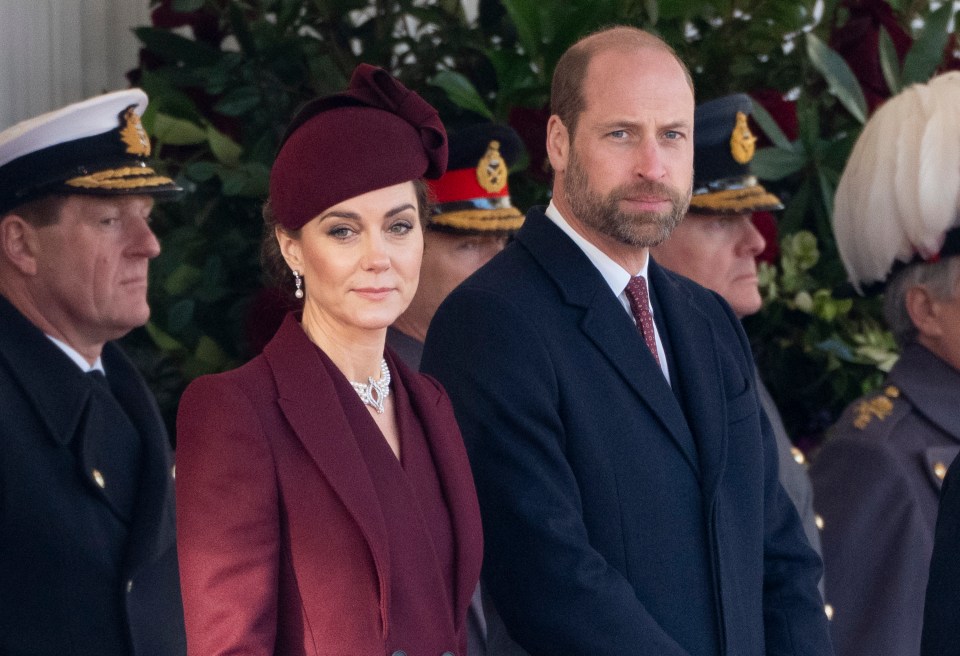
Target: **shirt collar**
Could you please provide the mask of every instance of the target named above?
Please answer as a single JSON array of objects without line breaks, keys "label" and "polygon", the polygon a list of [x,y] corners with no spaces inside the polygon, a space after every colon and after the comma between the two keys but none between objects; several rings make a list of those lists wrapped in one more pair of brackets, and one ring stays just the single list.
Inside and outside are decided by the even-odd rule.
[{"label": "shirt collar", "polygon": [[[570,225],[551,201],[545,212],[546,216],[574,241],[598,270],[613,292],[615,296],[620,297],[623,293],[633,274],[626,270],[595,245],[581,235]],[[638,275],[642,276],[646,281],[649,262],[649,253],[647,253],[644,263]]]},{"label": "shirt collar", "polygon": [[64,342],[48,334],[45,336],[52,342],[80,368],[85,374],[95,370],[105,373],[101,357],[97,358],[93,365],[89,364],[86,359],[70,346]]}]

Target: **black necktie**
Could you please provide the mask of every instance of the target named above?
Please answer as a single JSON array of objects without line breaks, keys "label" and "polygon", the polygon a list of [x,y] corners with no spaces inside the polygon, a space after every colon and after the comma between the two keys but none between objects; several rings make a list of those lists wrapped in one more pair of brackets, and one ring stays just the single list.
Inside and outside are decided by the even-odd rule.
[{"label": "black necktie", "polygon": [[112,392],[109,382],[102,371],[92,370],[85,376],[91,383],[86,416],[82,431],[83,464],[86,476],[94,481],[123,520],[129,523],[136,502],[140,473],[141,445],[138,433],[124,410]]}]

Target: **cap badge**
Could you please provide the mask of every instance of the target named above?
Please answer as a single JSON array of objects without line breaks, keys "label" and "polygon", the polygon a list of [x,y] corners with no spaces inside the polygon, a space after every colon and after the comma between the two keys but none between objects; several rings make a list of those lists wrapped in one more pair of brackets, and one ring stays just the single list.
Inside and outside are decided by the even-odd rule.
[{"label": "cap badge", "polygon": [[746,164],[753,158],[755,151],[755,144],[757,137],[750,131],[747,120],[747,115],[742,112],[737,112],[735,125],[731,135],[730,142],[731,153],[735,161],[741,164]]},{"label": "cap badge", "polygon": [[479,184],[486,192],[493,193],[502,191],[507,186],[508,172],[503,156],[499,153],[500,141],[492,140],[489,144],[486,152],[479,162],[476,169],[476,176]]},{"label": "cap badge", "polygon": [[146,157],[150,155],[151,148],[149,138],[143,127],[139,116],[134,109],[135,106],[130,106],[120,114],[123,125],[120,130],[120,135],[123,142],[126,146],[126,152],[134,155]]}]

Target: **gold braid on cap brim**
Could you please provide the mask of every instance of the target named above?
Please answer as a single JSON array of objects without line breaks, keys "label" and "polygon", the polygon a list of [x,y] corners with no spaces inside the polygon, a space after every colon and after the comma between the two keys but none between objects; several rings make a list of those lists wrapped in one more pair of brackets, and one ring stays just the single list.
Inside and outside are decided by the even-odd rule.
[{"label": "gold braid on cap brim", "polygon": [[67,180],[64,184],[71,187],[86,189],[124,190],[155,187],[174,184],[172,180],[164,176],[157,175],[155,171],[148,167],[125,167],[101,171],[90,175],[78,177]]},{"label": "gold braid on cap brim", "polygon": [[458,230],[466,230],[478,232],[510,232],[518,230],[522,224],[525,217],[517,208],[510,207],[506,208],[475,210],[460,210],[434,215],[430,221],[430,226]]},{"label": "gold braid on cap brim", "polygon": [[709,213],[739,213],[762,210],[771,210],[782,209],[783,205],[777,197],[767,191],[761,186],[757,185],[752,187],[719,191],[691,196],[690,211]]}]

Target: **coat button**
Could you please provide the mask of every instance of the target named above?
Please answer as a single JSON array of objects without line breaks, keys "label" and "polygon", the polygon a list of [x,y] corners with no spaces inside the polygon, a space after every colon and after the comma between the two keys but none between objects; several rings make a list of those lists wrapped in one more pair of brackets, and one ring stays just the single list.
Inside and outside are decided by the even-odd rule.
[{"label": "coat button", "polygon": [[105,489],[105,480],[101,472],[97,469],[93,469],[91,473],[96,483],[101,489]]},{"label": "coat button", "polygon": [[131,579],[127,581],[126,586],[126,591],[127,593],[131,593],[133,588],[133,580]]}]

